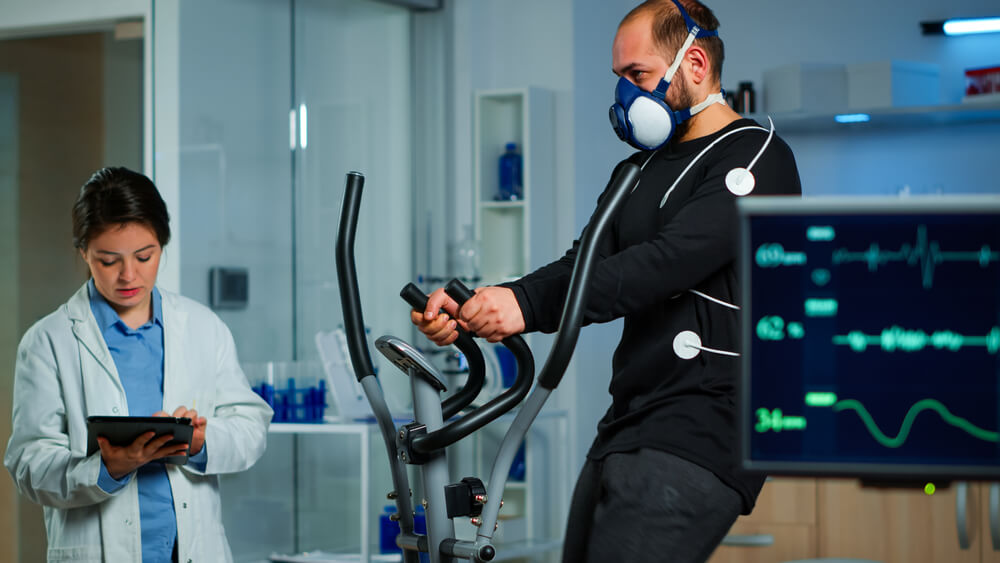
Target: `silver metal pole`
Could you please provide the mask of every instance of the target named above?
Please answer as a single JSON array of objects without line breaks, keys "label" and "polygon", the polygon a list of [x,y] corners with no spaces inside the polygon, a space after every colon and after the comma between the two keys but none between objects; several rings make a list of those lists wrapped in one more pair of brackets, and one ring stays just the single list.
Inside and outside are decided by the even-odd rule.
[{"label": "silver metal pole", "polygon": [[[445,557],[440,550],[441,542],[447,539],[453,539],[455,535],[453,522],[448,518],[445,497],[445,488],[449,482],[447,458],[443,450],[421,467],[427,529],[428,547],[431,563],[447,563],[452,561],[452,557]],[[411,368],[409,374],[414,402],[414,415],[417,422],[425,425],[428,432],[433,432],[443,426],[443,421],[440,392],[428,383]]]},{"label": "silver metal pole", "polygon": [[518,413],[504,437],[495,460],[487,487],[488,500],[482,511],[482,524],[477,533],[477,545],[490,542],[493,535],[508,474],[515,455],[529,428],[552,391],[536,385]]}]

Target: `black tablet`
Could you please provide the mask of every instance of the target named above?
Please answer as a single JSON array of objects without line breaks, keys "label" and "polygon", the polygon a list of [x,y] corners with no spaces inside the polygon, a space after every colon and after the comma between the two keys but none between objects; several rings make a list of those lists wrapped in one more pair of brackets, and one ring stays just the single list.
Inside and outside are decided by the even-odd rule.
[{"label": "black tablet", "polygon": [[[106,437],[113,446],[125,446],[130,444],[143,433],[154,431],[157,437],[173,434],[174,438],[168,444],[190,443],[194,429],[190,418],[121,416],[91,416],[87,418],[88,424],[88,456],[99,450],[98,436]],[[181,465],[186,464],[188,456],[184,454],[162,458],[163,462]]]}]

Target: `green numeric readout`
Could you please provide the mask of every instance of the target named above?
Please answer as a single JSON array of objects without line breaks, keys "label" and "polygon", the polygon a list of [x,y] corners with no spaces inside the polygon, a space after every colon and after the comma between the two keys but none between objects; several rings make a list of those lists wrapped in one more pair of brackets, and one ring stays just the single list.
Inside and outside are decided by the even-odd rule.
[{"label": "green numeric readout", "polygon": [[754,429],[759,433],[763,433],[769,431],[780,432],[784,430],[805,430],[806,426],[806,421],[804,417],[800,416],[789,416],[784,414],[781,409],[775,409],[771,410],[764,408],[760,408],[756,410],[757,422]]}]

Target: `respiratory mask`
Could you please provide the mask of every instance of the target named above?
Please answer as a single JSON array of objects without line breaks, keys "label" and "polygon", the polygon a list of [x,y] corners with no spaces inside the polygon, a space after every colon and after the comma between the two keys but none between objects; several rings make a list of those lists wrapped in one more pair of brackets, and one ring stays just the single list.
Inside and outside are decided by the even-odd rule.
[{"label": "respiratory mask", "polygon": [[717,30],[703,30],[694,22],[678,0],[673,0],[684,19],[689,33],[674,60],[653,92],[646,92],[623,76],[618,81],[615,91],[615,102],[609,110],[610,121],[619,138],[639,150],[655,150],[666,144],[676,131],[677,126],[713,103],[726,103],[721,92],[709,95],[704,101],[692,107],[677,111],[673,111],[665,100],[666,93],[688,49],[697,38],[717,36]]}]

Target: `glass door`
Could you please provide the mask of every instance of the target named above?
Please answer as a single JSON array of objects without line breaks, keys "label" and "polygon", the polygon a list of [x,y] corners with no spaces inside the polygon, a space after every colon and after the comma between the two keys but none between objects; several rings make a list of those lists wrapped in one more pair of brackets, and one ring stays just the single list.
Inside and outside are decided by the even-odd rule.
[{"label": "glass door", "polygon": [[[154,3],[161,48],[154,54],[161,71],[168,66],[173,74],[160,73],[154,102],[161,133],[176,124],[177,146],[157,142],[157,173],[169,178],[176,165],[181,293],[211,306],[210,274],[219,267],[244,273],[247,300],[214,309],[231,329],[248,378],[265,362],[284,366],[317,362],[316,333],[336,329],[343,323],[333,252],[347,171],[361,171],[367,179],[356,245],[357,265],[366,320],[373,336],[409,331],[408,307],[396,295],[412,275],[410,155],[410,14],[407,9],[369,0],[182,0],[177,3]],[[356,469],[361,451],[338,447],[323,435],[303,437],[304,428],[270,433],[266,455],[250,470],[222,479],[224,523],[236,561],[262,561],[273,555],[319,550],[360,552],[362,508],[355,495],[362,481]],[[387,372],[387,392],[399,398],[409,395],[404,374]],[[368,483],[379,481],[385,454],[378,448]],[[373,530],[382,504],[372,500],[367,526]],[[394,409],[406,410],[405,401],[395,401]],[[176,98],[176,120],[168,115]],[[336,414],[335,403],[326,412]]]},{"label": "glass door", "polygon": [[[294,0],[293,7],[294,62],[295,182],[295,314],[296,356],[299,361],[317,360],[316,333],[338,329],[343,323],[334,254],[347,172],[358,171],[366,177],[358,225],[355,252],[364,318],[373,339],[384,334],[409,335],[409,307],[397,296],[414,271],[411,253],[412,215],[410,128],[410,11],[375,1]],[[374,531],[389,487],[387,461],[380,443],[373,449],[371,467],[374,474],[365,478],[345,468],[359,452],[348,453],[325,435],[299,441],[298,495],[299,551],[357,551],[362,525],[356,492],[365,482],[375,487],[367,512],[367,528]],[[381,355],[372,350],[372,357],[394,414],[408,410],[409,381],[394,367],[381,361]],[[369,549],[375,549],[376,534],[369,534]]]}]

